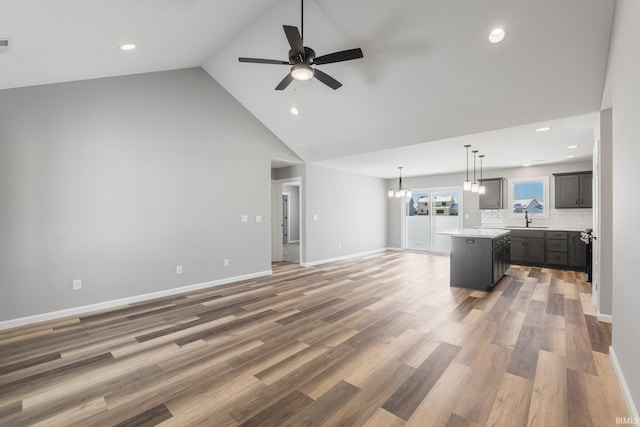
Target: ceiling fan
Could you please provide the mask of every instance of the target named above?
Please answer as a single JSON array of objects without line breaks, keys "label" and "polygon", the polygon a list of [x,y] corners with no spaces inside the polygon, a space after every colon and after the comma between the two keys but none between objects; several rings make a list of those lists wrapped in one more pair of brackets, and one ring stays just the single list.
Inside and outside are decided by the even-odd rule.
[{"label": "ceiling fan", "polygon": [[332,53],[316,57],[315,50],[303,45],[304,26],[304,0],[301,0],[301,32],[294,26],[283,25],[284,31],[291,48],[288,55],[289,61],[254,58],[238,57],[240,62],[283,65],[291,65],[291,70],[276,87],[275,90],[283,90],[294,80],[309,80],[314,77],[331,88],[335,90],[342,86],[342,84],[329,75],[314,67],[316,65],[321,65],[363,58],[363,54],[360,48],[351,49]]}]

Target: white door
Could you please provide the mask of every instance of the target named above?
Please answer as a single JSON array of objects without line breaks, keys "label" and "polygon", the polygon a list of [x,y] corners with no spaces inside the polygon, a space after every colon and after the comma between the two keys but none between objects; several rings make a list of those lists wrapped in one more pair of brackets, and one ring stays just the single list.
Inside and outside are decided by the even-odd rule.
[{"label": "white door", "polygon": [[282,194],[282,210],[283,214],[282,227],[282,240],[284,244],[289,243],[289,194]]}]

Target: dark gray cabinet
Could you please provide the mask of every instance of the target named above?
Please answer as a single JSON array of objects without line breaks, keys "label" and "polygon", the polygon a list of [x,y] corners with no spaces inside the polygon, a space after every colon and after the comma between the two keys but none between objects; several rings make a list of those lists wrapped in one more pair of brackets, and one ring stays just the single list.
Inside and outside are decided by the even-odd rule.
[{"label": "dark gray cabinet", "polygon": [[574,268],[578,270],[584,270],[586,266],[586,243],[580,240],[581,234],[580,232],[569,232],[567,241],[568,245],[567,255],[568,253],[568,266]]},{"label": "dark gray cabinet", "polygon": [[545,261],[545,247],[544,232],[536,230],[512,230],[511,238],[510,257],[511,262],[516,264],[533,265],[542,265]]},{"label": "dark gray cabinet", "polygon": [[580,240],[580,232],[575,231],[518,229],[512,230],[511,241],[511,261],[515,264],[566,269],[578,271],[584,271],[586,264],[586,244]]},{"label": "dark gray cabinet", "polygon": [[501,279],[509,267],[509,241],[508,235],[494,238],[480,237],[451,236],[450,269],[450,285],[452,286],[487,291]]},{"label": "dark gray cabinet", "polygon": [[569,208],[592,208],[592,172],[577,172],[579,173],[558,174],[554,174],[555,180],[555,205],[556,209]]},{"label": "dark gray cabinet", "polygon": [[579,191],[580,195],[580,207],[585,208],[592,208],[593,202],[593,176],[591,172],[587,174],[583,174],[579,176],[580,181],[579,185],[580,189]]},{"label": "dark gray cabinet", "polygon": [[568,256],[567,252],[568,248],[567,239],[567,232],[563,231],[549,231],[545,233],[546,259],[547,264],[559,266],[568,266]]},{"label": "dark gray cabinet", "polygon": [[506,236],[493,239],[493,284],[498,282],[510,268],[510,236]]},{"label": "dark gray cabinet", "polygon": [[483,179],[479,181],[481,185],[485,186],[485,194],[479,195],[479,209],[503,209],[503,178],[493,178],[489,179]]}]

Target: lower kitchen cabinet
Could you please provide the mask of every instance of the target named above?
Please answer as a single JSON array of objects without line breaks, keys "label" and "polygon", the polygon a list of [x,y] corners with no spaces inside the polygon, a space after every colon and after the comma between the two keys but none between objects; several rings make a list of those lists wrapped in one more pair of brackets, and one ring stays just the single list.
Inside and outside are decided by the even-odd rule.
[{"label": "lower kitchen cabinet", "polygon": [[568,250],[567,239],[567,232],[563,231],[547,231],[545,234],[546,256],[546,263],[552,265],[556,265],[560,267],[566,267],[568,264],[567,248]]},{"label": "lower kitchen cabinet", "polygon": [[542,265],[545,261],[545,252],[544,231],[536,231],[512,230],[511,240],[510,257],[512,263],[530,265]]},{"label": "lower kitchen cabinet", "polygon": [[531,229],[522,229],[520,230],[512,230],[511,241],[511,263],[524,265],[567,269],[579,271],[583,271],[586,266],[586,244],[580,240],[581,233],[573,231],[546,231]]},{"label": "lower kitchen cabinet", "polygon": [[578,232],[568,232],[568,248],[567,252],[568,258],[568,266],[574,268],[578,270],[584,270],[586,266],[586,243],[580,239],[582,233]]}]

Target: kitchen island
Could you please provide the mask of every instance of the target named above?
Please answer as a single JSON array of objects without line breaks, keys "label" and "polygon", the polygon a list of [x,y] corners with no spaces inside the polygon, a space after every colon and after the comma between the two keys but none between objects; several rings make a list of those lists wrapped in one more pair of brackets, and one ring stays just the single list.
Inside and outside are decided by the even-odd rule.
[{"label": "kitchen island", "polygon": [[450,269],[450,286],[460,287],[486,291],[493,287],[503,276],[510,266],[510,230],[500,229],[477,229],[464,228],[439,232],[439,234],[451,236]]}]

